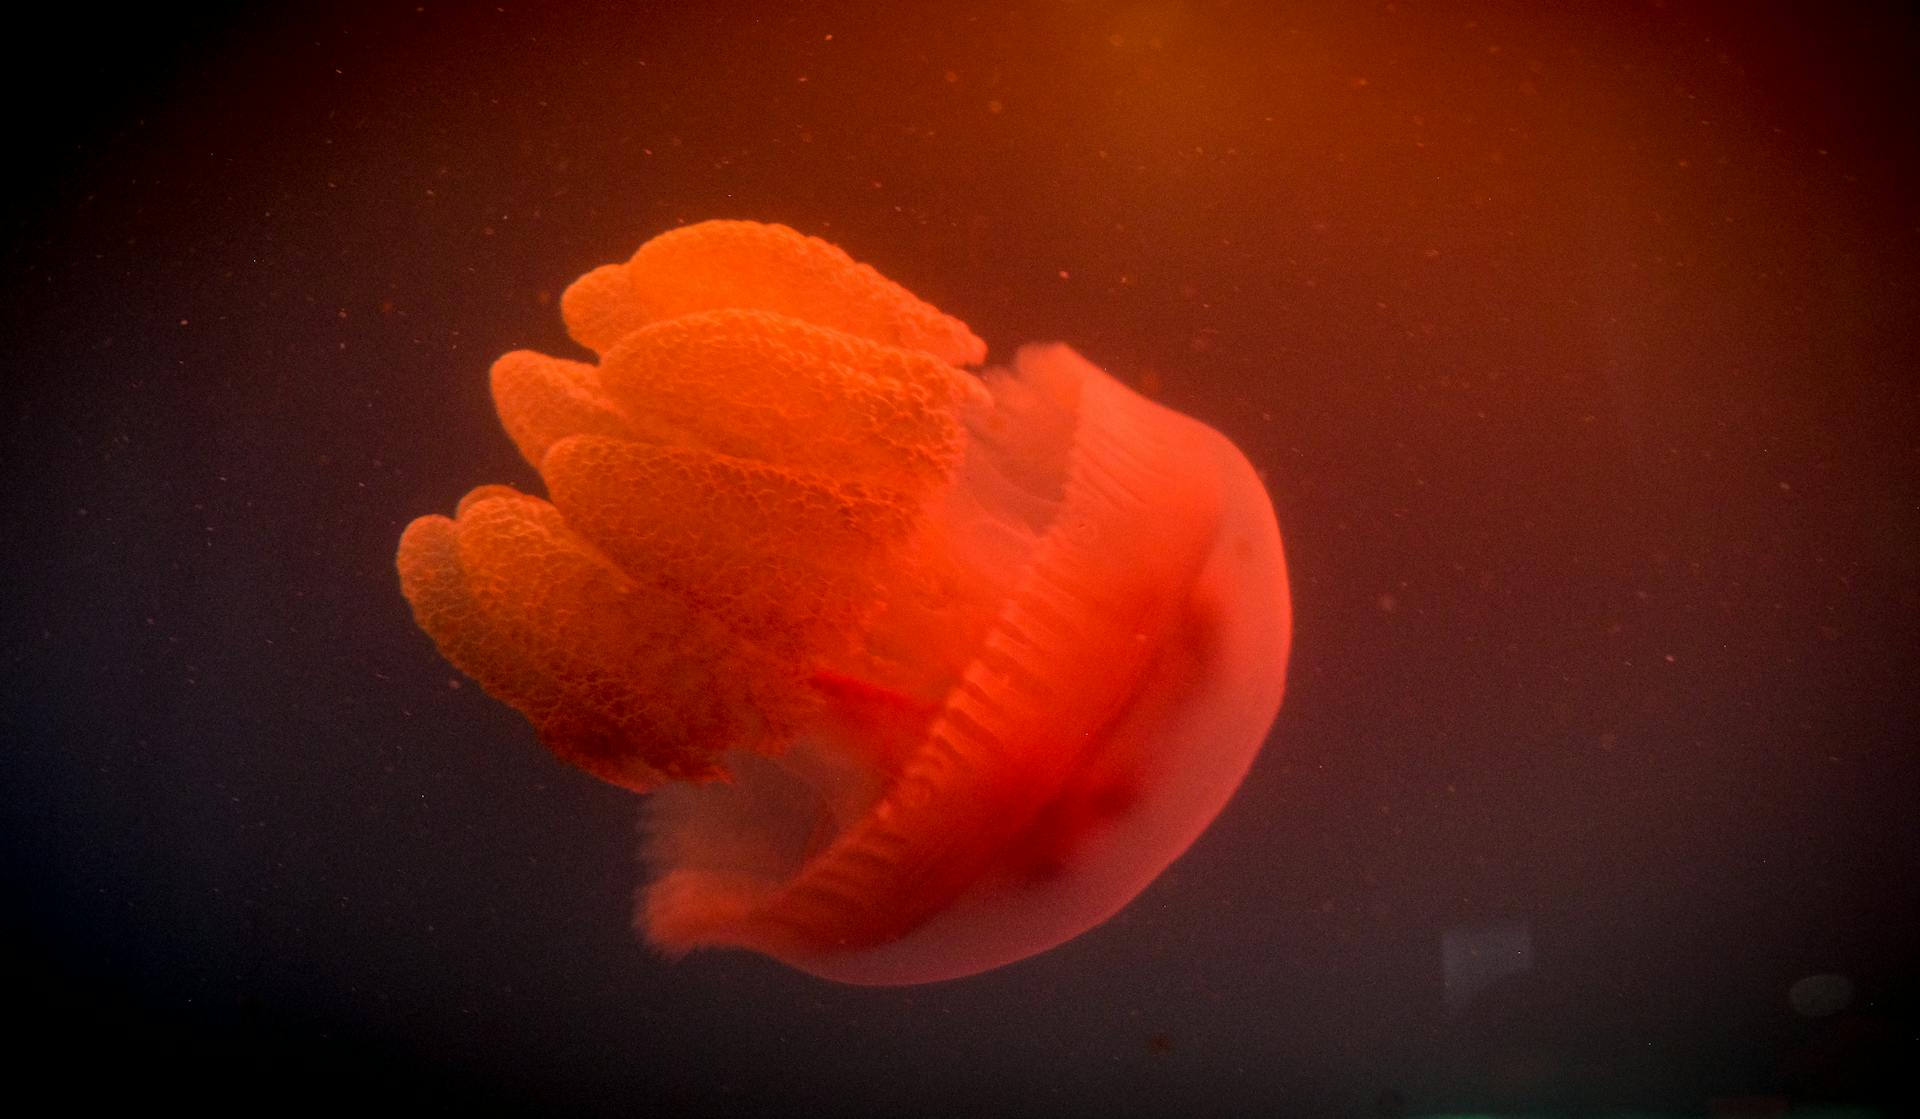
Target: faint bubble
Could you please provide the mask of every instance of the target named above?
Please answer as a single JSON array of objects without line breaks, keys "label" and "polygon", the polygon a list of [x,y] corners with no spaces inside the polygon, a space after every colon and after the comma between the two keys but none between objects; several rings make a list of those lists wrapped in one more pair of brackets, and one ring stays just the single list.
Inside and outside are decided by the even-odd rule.
[{"label": "faint bubble", "polygon": [[1845,1009],[1852,1001],[1853,985],[1847,977],[1837,974],[1818,974],[1805,977],[1792,984],[1788,992],[1788,1002],[1796,1012],[1805,1017],[1826,1017]]}]

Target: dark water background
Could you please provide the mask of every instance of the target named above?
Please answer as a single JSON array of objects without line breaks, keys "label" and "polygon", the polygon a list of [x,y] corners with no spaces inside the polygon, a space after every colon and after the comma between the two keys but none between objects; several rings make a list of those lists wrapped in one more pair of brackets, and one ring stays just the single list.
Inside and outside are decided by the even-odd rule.
[{"label": "dark water background", "polygon": [[[71,1101],[190,1101],[212,1108],[442,1104],[566,1113],[1425,1114],[1445,1107],[1746,1114],[1794,1104],[1911,1105],[1916,1062],[1917,500],[1915,25],[1902,6],[1701,4],[1026,3],[897,5],[225,4],[110,18],[75,6],[15,52],[0,434],[5,910],[16,1086],[43,1080]],[[995,349],[1056,337],[1231,435],[1269,479],[1290,552],[1298,624],[1287,706],[1239,797],[1187,857],[1110,924],[1050,954],[979,978],[911,990],[835,987],[743,954],[656,961],[628,931],[636,821],[631,798],[549,761],[514,714],[458,682],[409,621],[390,563],[400,526],[485,480],[530,484],[485,396],[490,358],[521,345],[570,354],[553,300],[569,279],[675,224],[716,216],[778,220],[830,238],[972,325]]]}]

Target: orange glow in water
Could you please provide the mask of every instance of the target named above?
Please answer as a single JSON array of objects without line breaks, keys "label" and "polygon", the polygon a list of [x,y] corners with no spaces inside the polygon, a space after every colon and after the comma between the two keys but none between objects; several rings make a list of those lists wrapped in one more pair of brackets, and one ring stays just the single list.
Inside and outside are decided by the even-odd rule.
[{"label": "orange glow in water", "polygon": [[584,275],[562,299],[569,333],[600,356],[597,365],[518,351],[494,364],[493,395],[504,427],[547,484],[546,500],[494,485],[469,492],[454,517],[420,517],[403,534],[398,570],[418,621],[452,663],[527,716],[553,753],[602,779],[651,796],[641,930],[659,948],[749,947],[821,976],[858,983],[913,983],[967,975],[1033,955],[1095,926],[1126,904],[1199,835],[1239,785],[1281,702],[1291,616],[1280,540],[1269,498],[1245,458],[1217,432],[1138,396],[1063,345],[1023,348],[1007,368],[985,368],[986,347],[969,329],[830,245],[780,226],[711,221],[655,237],[626,262]]}]

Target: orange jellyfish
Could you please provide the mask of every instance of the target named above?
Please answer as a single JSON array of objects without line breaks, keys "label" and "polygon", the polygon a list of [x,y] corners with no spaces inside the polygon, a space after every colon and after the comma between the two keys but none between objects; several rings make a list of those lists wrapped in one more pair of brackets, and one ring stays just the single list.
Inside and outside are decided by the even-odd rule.
[{"label": "orange jellyfish", "polygon": [[1140,397],[1063,345],[1036,346],[978,374],[987,347],[967,328],[831,245],[781,226],[724,220],[672,230],[571,285],[562,303],[570,335],[600,356],[597,364],[516,351],[493,365],[491,386],[502,424],[547,486],[546,500],[497,485],[472,490],[453,517],[422,516],[403,533],[397,567],[416,619],[452,664],[525,714],[551,752],[602,779],[650,795],[638,927],[661,950],[742,946],[830,980],[899,985],[965,976],[1038,954],[1099,924],[1132,899],[1199,835],[1240,784],[1280,704],[1292,621],[1280,537],[1262,481],[1224,436]]}]

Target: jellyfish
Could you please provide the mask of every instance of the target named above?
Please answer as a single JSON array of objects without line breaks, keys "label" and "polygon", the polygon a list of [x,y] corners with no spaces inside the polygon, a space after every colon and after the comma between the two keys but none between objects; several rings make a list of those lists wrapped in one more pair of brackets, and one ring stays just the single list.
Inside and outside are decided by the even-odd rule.
[{"label": "jellyfish", "polygon": [[553,755],[646,799],[638,931],[669,956],[708,946],[754,950],[826,979],[904,985],[966,976],[1030,957],[1103,923],[1151,883],[1213,820],[1246,774],[1280,705],[1292,624],[1281,538],[1263,481],[1226,437],[1131,390],[1063,344],[1028,346],[997,367],[971,330],[831,244],[778,225],[716,220],[674,229],[574,282],[561,300],[566,328],[597,362],[514,351],[493,364],[490,386],[502,426],[544,483],[545,497],[489,484],[468,492],[453,517],[421,516],[404,530],[396,564],[416,620],[451,664],[526,716]]}]

